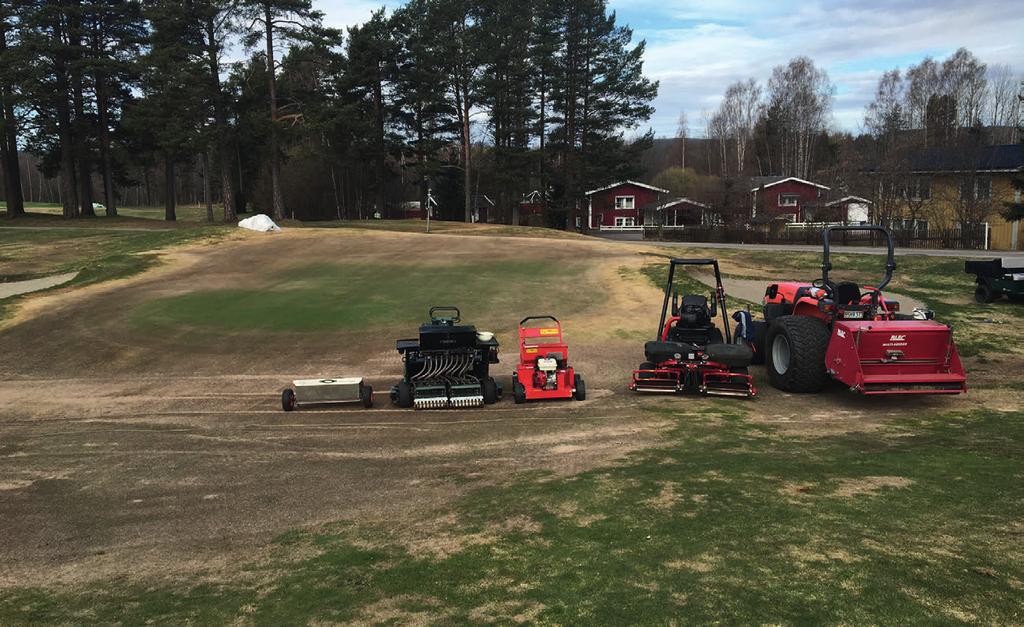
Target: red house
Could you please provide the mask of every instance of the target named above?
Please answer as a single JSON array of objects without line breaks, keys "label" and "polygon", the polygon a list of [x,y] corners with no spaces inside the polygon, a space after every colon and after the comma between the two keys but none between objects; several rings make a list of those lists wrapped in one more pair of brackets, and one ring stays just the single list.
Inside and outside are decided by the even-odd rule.
[{"label": "red house", "polygon": [[805,210],[823,206],[826,195],[830,191],[829,187],[794,177],[756,177],[752,179],[753,187],[750,191],[752,202],[751,206],[752,212],[751,217],[757,221],[766,221],[778,219],[790,222],[806,222]]},{"label": "red house", "polygon": [[586,192],[588,200],[587,225],[588,229],[641,227],[643,223],[642,207],[657,205],[670,191],[638,182],[626,180]]},{"label": "red house", "polygon": [[547,198],[538,190],[534,190],[524,196],[519,205],[519,225],[544,226],[544,211],[547,204]]}]

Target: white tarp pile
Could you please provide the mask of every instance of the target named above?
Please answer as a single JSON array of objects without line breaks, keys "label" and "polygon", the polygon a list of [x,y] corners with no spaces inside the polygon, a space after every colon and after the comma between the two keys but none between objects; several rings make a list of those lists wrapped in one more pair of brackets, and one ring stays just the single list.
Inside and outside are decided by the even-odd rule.
[{"label": "white tarp pile", "polygon": [[273,220],[264,214],[258,214],[242,220],[237,223],[239,227],[259,232],[280,232],[281,228],[273,222]]}]

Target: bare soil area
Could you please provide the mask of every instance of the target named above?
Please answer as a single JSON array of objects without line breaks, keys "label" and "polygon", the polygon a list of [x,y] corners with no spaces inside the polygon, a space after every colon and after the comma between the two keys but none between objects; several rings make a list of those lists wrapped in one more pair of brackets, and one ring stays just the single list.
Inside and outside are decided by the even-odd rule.
[{"label": "bare soil area", "polygon": [[[751,410],[751,419],[810,435],[864,429],[917,412],[973,406],[979,398],[862,399],[838,388],[814,397],[786,396],[769,388],[762,368],[752,370],[762,395],[753,401],[638,397],[627,391],[630,371],[642,360],[642,343],[656,324],[661,294],[638,272],[644,261],[636,247],[598,241],[473,237],[343,230],[290,230],[274,237],[244,236],[213,246],[179,249],[165,255],[165,265],[134,278],[32,299],[0,336],[0,406],[0,564],[0,586],[76,584],[117,576],[131,579],[158,576],[218,579],[243,561],[258,560],[270,540],[284,531],[347,519],[396,528],[413,525],[473,488],[510,481],[520,472],[535,470],[566,474],[613,463],[631,451],[656,445],[670,422],[652,408],[730,404]],[[553,263],[583,263],[588,270],[555,286],[539,285],[535,289],[594,290],[605,297],[578,311],[540,312],[530,310],[530,291],[522,286],[495,286],[522,291],[521,305],[494,320],[466,319],[497,332],[503,348],[497,377],[508,391],[516,359],[514,324],[528,313],[555,313],[564,323],[574,365],[588,379],[588,401],[512,405],[509,392],[498,405],[479,410],[413,412],[393,409],[386,392],[400,378],[401,364],[393,340],[416,330],[381,327],[370,333],[211,333],[186,327],[157,333],[132,326],[132,309],[152,299],[199,290],[238,287],[276,290],[275,277],[314,261],[355,260],[386,263],[412,255],[419,261],[538,258]],[[378,391],[377,409],[341,407],[282,413],[278,394],[293,378],[322,374],[363,374]],[[1019,394],[1006,392],[1000,403],[1019,402]]]}]

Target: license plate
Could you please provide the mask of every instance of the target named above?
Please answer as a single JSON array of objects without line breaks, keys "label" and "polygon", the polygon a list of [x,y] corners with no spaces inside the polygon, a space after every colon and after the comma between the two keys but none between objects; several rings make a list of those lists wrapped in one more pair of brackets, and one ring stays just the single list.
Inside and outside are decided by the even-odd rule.
[{"label": "license plate", "polygon": [[864,319],[864,312],[859,310],[850,310],[844,312],[844,319]]}]

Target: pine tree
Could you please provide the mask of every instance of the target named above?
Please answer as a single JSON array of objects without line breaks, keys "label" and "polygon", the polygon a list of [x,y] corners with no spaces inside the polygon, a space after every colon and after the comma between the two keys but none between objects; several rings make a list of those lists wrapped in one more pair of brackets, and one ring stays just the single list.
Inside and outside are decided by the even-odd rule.
[{"label": "pine tree", "polygon": [[269,149],[271,184],[271,205],[274,219],[279,220],[285,218],[285,208],[281,185],[280,117],[276,80],[278,66],[276,60],[278,47],[291,42],[307,40],[312,35],[319,36],[323,13],[312,9],[312,0],[241,0],[239,4],[241,11],[241,19],[249,28],[244,37],[245,44],[252,49],[262,41],[266,57],[266,79],[268,91],[269,117],[271,121]]}]

